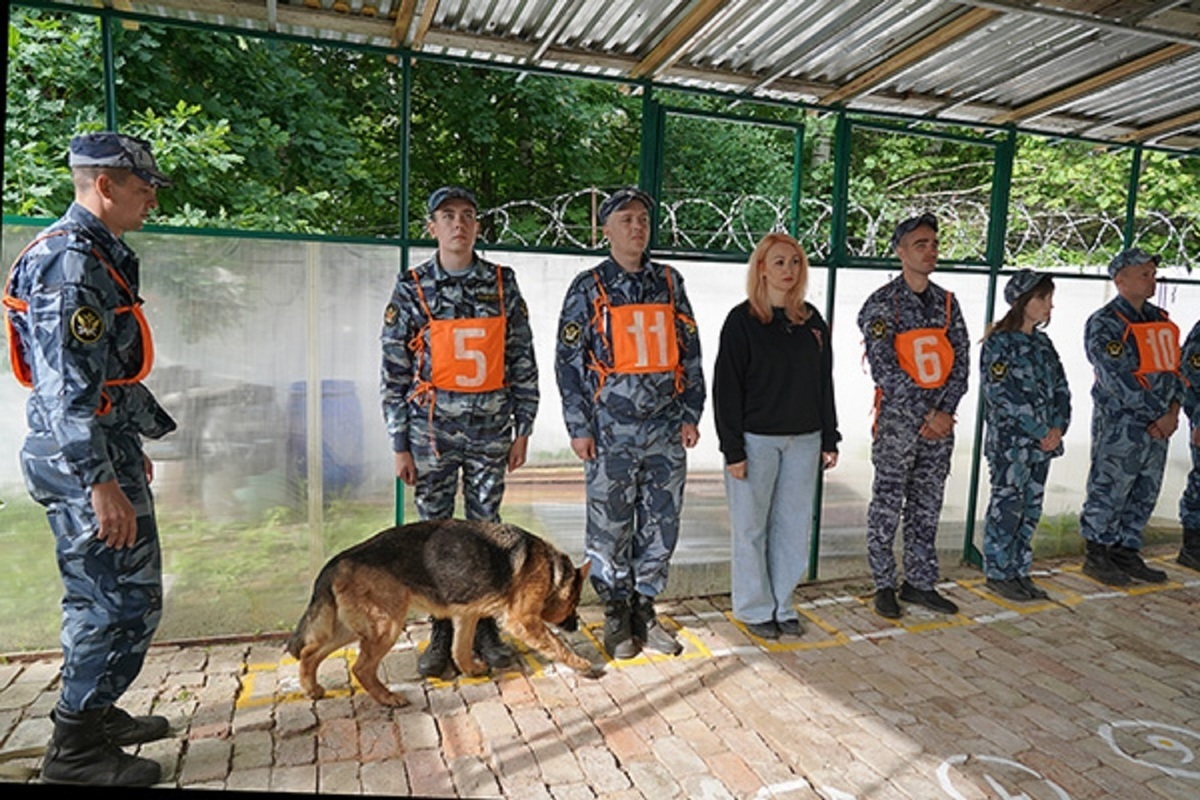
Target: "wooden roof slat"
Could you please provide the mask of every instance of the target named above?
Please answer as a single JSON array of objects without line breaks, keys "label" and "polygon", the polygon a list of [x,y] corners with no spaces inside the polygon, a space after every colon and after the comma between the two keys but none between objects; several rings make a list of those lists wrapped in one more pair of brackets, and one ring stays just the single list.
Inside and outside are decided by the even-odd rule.
[{"label": "wooden roof slat", "polygon": [[1144,142],[1159,138],[1187,127],[1200,123],[1200,108],[1193,110],[1158,122],[1124,135],[1117,136],[1113,139],[1118,142]]},{"label": "wooden roof slat", "polygon": [[652,77],[667,66],[686,46],[687,42],[709,23],[715,16],[729,5],[730,0],[700,0],[659,42],[630,72],[631,78]]},{"label": "wooden roof slat", "polygon": [[821,98],[822,103],[837,104],[868,91],[872,87],[972,32],[979,27],[1000,16],[1000,12],[983,8],[972,8],[924,37]]},{"label": "wooden roof slat", "polygon": [[1036,100],[991,118],[987,121],[994,124],[1004,124],[1029,118],[1066,104],[1080,97],[1099,90],[1163,63],[1193,52],[1193,47],[1181,44],[1170,44],[1081,81],[1062,88]]}]

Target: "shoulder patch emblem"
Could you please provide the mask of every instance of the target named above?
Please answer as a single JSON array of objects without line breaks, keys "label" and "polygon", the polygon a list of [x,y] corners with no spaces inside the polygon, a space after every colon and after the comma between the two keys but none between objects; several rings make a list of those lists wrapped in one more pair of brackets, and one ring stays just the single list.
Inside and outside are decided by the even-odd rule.
[{"label": "shoulder patch emblem", "polygon": [[385,309],[384,318],[385,325],[390,326],[395,325],[399,316],[399,310],[395,303],[389,303]]},{"label": "shoulder patch emblem", "polygon": [[871,336],[876,339],[882,338],[886,333],[887,327],[886,322],[882,319],[875,319],[869,324],[868,329]]},{"label": "shoulder patch emblem", "polygon": [[1120,357],[1124,351],[1124,345],[1119,341],[1114,340],[1108,342],[1105,347],[1105,351],[1110,357],[1115,358]]},{"label": "shoulder patch emblem", "polygon": [[997,361],[992,363],[989,370],[990,375],[993,380],[1003,380],[1007,375],[1008,371],[1008,367],[1006,363],[1001,361]]},{"label": "shoulder patch emblem", "polygon": [[1191,354],[1189,358],[1188,362],[1191,368],[1198,370],[1200,370],[1200,351]]},{"label": "shoulder patch emblem", "polygon": [[73,313],[69,321],[69,328],[72,335],[79,342],[89,345],[94,344],[102,337],[105,328],[103,319],[97,310],[88,306],[82,306]]},{"label": "shoulder patch emblem", "polygon": [[560,341],[565,345],[570,346],[574,346],[578,344],[581,338],[582,332],[582,327],[578,322],[570,321],[564,324],[560,332]]}]

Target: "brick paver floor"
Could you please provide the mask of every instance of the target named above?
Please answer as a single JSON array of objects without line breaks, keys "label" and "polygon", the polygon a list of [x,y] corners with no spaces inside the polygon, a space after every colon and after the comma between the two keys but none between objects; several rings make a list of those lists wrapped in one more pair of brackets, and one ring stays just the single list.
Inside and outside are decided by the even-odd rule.
[{"label": "brick paver floor", "polygon": [[[387,682],[412,702],[401,710],[381,707],[350,682],[351,650],[328,659],[320,674],[328,697],[314,703],[299,692],[296,663],[282,651],[280,639],[156,646],[123,706],[135,713],[153,711],[170,717],[178,735],[140,749],[164,766],[165,786],[239,791],[526,798],[756,798],[913,798],[1129,799],[1200,798],[1200,576],[1175,564],[1165,552],[1150,561],[1169,572],[1168,584],[1113,590],[1084,577],[1073,563],[1041,563],[1034,579],[1051,593],[1051,601],[1016,605],[988,593],[979,574],[964,570],[942,586],[962,607],[949,619],[913,607],[897,622],[876,616],[865,582],[804,586],[795,597],[809,628],[801,639],[757,641],[731,618],[727,596],[682,599],[660,605],[686,645],[683,655],[609,662],[602,677],[589,679],[525,653],[520,667],[489,678],[445,682],[416,680],[415,659],[429,626],[417,623],[384,662]],[[8,782],[36,780],[37,756],[51,732],[47,714],[56,699],[58,658],[12,658],[0,663],[0,754],[19,755],[0,764]],[[588,607],[573,646],[596,660],[601,608]]]}]

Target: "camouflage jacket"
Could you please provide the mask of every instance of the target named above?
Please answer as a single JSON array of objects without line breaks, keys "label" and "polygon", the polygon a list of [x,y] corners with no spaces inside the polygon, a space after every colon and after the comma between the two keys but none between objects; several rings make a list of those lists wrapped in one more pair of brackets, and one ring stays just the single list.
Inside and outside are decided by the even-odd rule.
[{"label": "camouflage jacket", "polygon": [[[93,214],[74,203],[12,267],[8,292],[27,307],[10,316],[33,385],[27,405],[27,420],[32,436],[51,437],[73,472],[88,486],[115,479],[108,440],[117,435],[159,437],[175,429],[175,423],[141,382],[112,384],[140,372],[147,345],[133,314],[116,312],[139,302],[139,263],[134,253]],[[115,279],[104,260],[117,275]]]},{"label": "camouflage jacket", "polygon": [[986,426],[985,453],[990,458],[1024,454],[1036,461],[1063,454],[1061,443],[1054,452],[1042,452],[1038,443],[1053,428],[1066,432],[1071,416],[1070,391],[1060,359],[1049,337],[1042,331],[1036,330],[1029,334],[1018,331],[995,331],[984,340],[980,356],[981,390],[985,403]]},{"label": "camouflage jacket", "polygon": [[1127,323],[1162,321],[1167,316],[1160,308],[1145,302],[1140,313],[1125,299],[1118,296],[1090,316],[1085,325],[1084,343],[1088,360],[1093,366],[1094,380],[1092,391],[1095,414],[1122,418],[1141,429],[1168,412],[1171,402],[1183,402],[1183,381],[1179,372],[1158,372],[1145,376],[1145,384],[1135,374],[1139,364],[1138,348],[1130,333]]},{"label": "camouflage jacket", "polygon": [[[496,265],[477,256],[463,275],[452,275],[439,266],[436,255],[414,269],[400,272],[385,312],[381,337],[382,349],[381,387],[383,414],[394,452],[410,450],[410,421],[415,413],[429,415],[431,402],[434,426],[459,426],[469,423],[473,431],[487,437],[498,435],[512,426],[514,435],[522,436],[531,434],[539,402],[538,376],[528,311],[511,268],[501,267],[503,306],[501,310],[501,292],[496,280]],[[462,392],[440,389],[426,395],[417,390],[421,384],[431,379],[430,359],[416,360],[415,351],[430,348],[427,307],[435,319],[460,319],[505,316],[504,387],[496,391]]]},{"label": "camouflage jacket", "polygon": [[[556,346],[556,374],[567,432],[573,438],[597,436],[596,415],[600,410],[613,421],[632,423],[655,420],[671,424],[698,423],[703,412],[706,395],[698,333],[682,276],[670,266],[655,263],[644,257],[642,271],[629,274],[610,258],[576,276],[565,296],[559,324],[559,337]],[[674,303],[676,315],[674,321],[680,368],[678,372],[614,373],[601,377],[605,366],[613,364],[609,340],[597,326],[610,321],[596,319],[601,284],[611,305]]]},{"label": "camouflage jacket", "polygon": [[1184,404],[1186,412],[1193,427],[1200,427],[1200,320],[1193,327],[1186,338],[1183,347],[1181,361],[1183,377],[1187,383]]},{"label": "camouflage jacket", "polygon": [[946,325],[946,290],[931,282],[923,295],[914,292],[900,275],[871,294],[860,310],[857,321],[864,337],[865,353],[873,380],[882,393],[882,404],[894,410],[903,410],[906,417],[916,420],[935,409],[954,414],[961,399],[968,389],[970,341],[957,299],[952,299],[951,316],[946,334],[954,353],[954,362],[946,383],[935,389],[923,388],[902,368],[896,355],[895,338],[898,333],[921,328],[941,328]]}]

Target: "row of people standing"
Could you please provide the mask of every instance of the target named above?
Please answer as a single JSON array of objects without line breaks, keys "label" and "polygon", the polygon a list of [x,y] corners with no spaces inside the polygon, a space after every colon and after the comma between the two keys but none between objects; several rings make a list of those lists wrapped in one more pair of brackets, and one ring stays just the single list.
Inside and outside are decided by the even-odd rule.
[{"label": "row of people standing", "polygon": [[[44,782],[147,786],[161,779],[159,765],[122,749],[170,735],[165,717],[131,715],[116,705],[138,674],[162,612],[162,568],[151,483],[154,470],[141,441],[170,433],[176,425],[143,383],[153,359],[153,343],[141,309],[139,262],[121,237],[141,227],[170,180],[158,168],[147,142],[105,131],[74,138],[68,151],[76,199],[60,220],[38,235],[13,264],[3,298],[13,374],[31,388],[21,462],[29,494],[46,508],[63,582],[63,678],[41,776]],[[618,658],[646,649],[678,654],[681,645],[654,612],[679,534],[686,448],[695,446],[706,394],[696,327],[680,274],[646,257],[653,201],[638,189],[624,189],[607,198],[599,214],[611,247],[608,259],[577,277],[564,299],[556,347],[556,373],[572,448],[585,464],[588,513],[586,549],[596,593],[605,601],[604,647]],[[529,316],[512,271],[481,259],[474,250],[478,227],[476,199],[464,188],[444,187],[430,196],[428,229],[439,247],[429,261],[400,275],[383,317],[382,400],[398,478],[414,486],[419,515],[450,516],[461,479],[467,517],[498,520],[506,473],[523,465],[539,398]],[[808,262],[801,246],[786,236],[770,236],[757,247],[749,268],[747,301],[731,310],[722,332],[714,392],[733,524],[735,614],[763,637],[801,632],[789,595],[804,572],[813,481],[819,468],[836,465],[838,439],[828,326],[804,299]],[[965,335],[955,301],[927,280],[936,262],[936,219],[923,217],[900,224],[894,239],[910,298],[896,281],[873,295],[860,316],[880,391],[869,548],[878,586],[894,591],[895,571],[888,551],[900,515],[916,536],[899,597],[952,611],[933,586],[937,572],[931,532],[940,506],[941,484],[927,484],[932,496],[918,497],[912,476],[944,479],[954,412],[966,374]],[[1186,531],[1180,562],[1200,569],[1200,324],[1185,345],[1193,467],[1181,507]],[[418,668],[428,676],[448,667],[449,623],[437,622]],[[491,623],[480,624],[475,648],[492,667],[505,666],[514,656]],[[1171,432],[1174,394],[1142,430],[1155,449]],[[1117,546],[1136,551],[1141,540],[1096,533],[1111,561]],[[899,377],[886,358],[922,382],[919,392],[884,380]],[[1155,383],[1139,336],[1137,384]],[[1161,319],[1133,300],[1129,326]],[[909,465],[909,481],[888,470],[893,455]],[[1132,428],[1113,434],[1123,447],[1137,431]],[[1145,345],[1166,344],[1160,326]],[[1114,360],[1123,351],[1110,342],[1102,352]],[[919,410],[902,399],[935,398]],[[1136,483],[1128,495],[1144,499],[1145,483]],[[1111,491],[1095,468],[1098,491]],[[1161,462],[1150,454],[1147,473]]]},{"label": "row of people standing", "polygon": [[[875,471],[868,517],[868,554],[876,588],[875,609],[892,619],[903,614],[897,599],[953,614],[958,607],[934,587],[939,574],[934,538],[952,453],[954,412],[967,387],[969,342],[958,302],[929,279],[937,263],[938,219],[926,213],[899,223],[891,240],[901,263],[901,275],[869,297],[858,317],[877,394],[872,457]],[[1185,534],[1178,562],[1200,570],[1200,327],[1197,322],[1181,351],[1179,330],[1153,302],[1159,258],[1134,247],[1117,254],[1107,267],[1117,296],[1089,317],[1084,331],[1084,347],[1094,372],[1090,464],[1080,525],[1085,545],[1083,572],[1109,585],[1166,581],[1166,572],[1148,566],[1141,555],[1144,531],[1161,490],[1169,438],[1177,429],[1180,409],[1185,407],[1191,423],[1192,468],[1179,508]],[[991,490],[984,531],[984,568],[989,588],[1008,600],[1043,600],[1048,594],[1030,579],[1033,536],[1041,517],[1050,460],[1063,453],[1062,439],[1071,419],[1071,394],[1059,356],[1045,331],[1053,306],[1054,282],[1049,275],[1021,269],[1010,278],[1003,291],[1010,310],[986,332],[981,349],[980,377],[986,427],[984,450],[988,462]],[[897,590],[892,543],[901,517],[904,530],[904,581]]]}]

